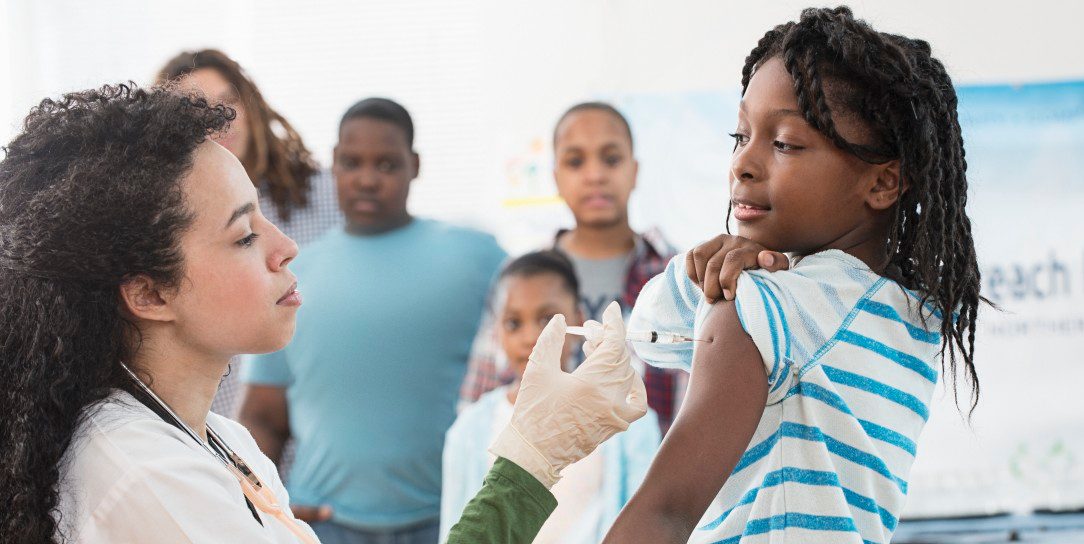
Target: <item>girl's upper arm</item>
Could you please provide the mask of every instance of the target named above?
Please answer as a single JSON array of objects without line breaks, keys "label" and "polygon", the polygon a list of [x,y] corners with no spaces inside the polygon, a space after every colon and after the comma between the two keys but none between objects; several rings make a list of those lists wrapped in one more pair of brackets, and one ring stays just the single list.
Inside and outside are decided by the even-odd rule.
[{"label": "girl's upper arm", "polygon": [[768,379],[761,353],[743,328],[733,302],[715,303],[700,329],[700,338],[708,341],[697,343],[687,395],[675,422],[664,440],[643,484],[620,516],[608,536],[607,541],[685,542],[745,451],[760,421],[768,397]]}]

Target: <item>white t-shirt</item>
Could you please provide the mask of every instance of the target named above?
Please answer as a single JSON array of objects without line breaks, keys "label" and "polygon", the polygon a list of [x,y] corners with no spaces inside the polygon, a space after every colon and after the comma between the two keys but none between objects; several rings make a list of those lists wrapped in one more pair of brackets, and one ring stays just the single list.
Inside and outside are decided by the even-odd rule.
[{"label": "white t-shirt", "polygon": [[[59,525],[61,531],[73,543],[205,543],[209,542],[296,543],[296,539],[280,521],[260,512],[261,526],[247,505],[239,483],[221,463],[186,434],[164,421],[126,392],[116,391],[100,403],[88,408],[61,465]],[[265,485],[271,488],[282,505],[289,505],[289,499],[272,462],[261,453],[249,432],[240,424],[210,412],[206,422],[251,468]]]}]

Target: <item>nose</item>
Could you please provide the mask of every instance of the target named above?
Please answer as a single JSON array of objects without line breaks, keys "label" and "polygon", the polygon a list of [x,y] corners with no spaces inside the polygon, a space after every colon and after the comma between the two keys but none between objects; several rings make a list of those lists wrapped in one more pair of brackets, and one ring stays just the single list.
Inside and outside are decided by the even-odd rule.
[{"label": "nose", "polygon": [[736,147],[732,156],[730,170],[731,168],[731,176],[734,181],[744,181],[748,182],[762,179],[763,173],[763,167],[761,158],[757,149],[753,141],[749,141],[743,146]]},{"label": "nose", "polygon": [[520,339],[524,346],[532,350],[541,334],[544,324],[533,323],[535,324],[525,324],[522,329],[522,333]]},{"label": "nose", "polygon": [[585,180],[591,183],[598,184],[606,183],[607,177],[606,167],[602,160],[596,158],[585,162],[584,171]]},{"label": "nose", "polygon": [[298,246],[294,240],[283,233],[276,227],[272,226],[277,242],[274,246],[274,250],[269,253],[268,260],[269,258],[268,266],[271,271],[277,272],[285,269],[288,264],[296,257],[299,251]]},{"label": "nose", "polygon": [[361,168],[354,179],[354,184],[356,188],[365,192],[375,192],[380,188],[381,182],[381,177],[374,167]]}]

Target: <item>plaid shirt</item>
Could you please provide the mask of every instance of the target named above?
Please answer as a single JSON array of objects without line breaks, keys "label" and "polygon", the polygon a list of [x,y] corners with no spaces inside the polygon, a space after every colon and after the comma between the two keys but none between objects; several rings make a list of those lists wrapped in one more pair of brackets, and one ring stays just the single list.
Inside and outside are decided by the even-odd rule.
[{"label": "plaid shirt", "polygon": [[[473,344],[467,371],[460,393],[460,408],[475,401],[485,393],[514,380],[514,375],[510,369],[502,370],[496,361],[500,350],[496,326],[490,311]],[[648,280],[664,271],[667,263],[677,253],[662,237],[660,233],[654,230],[637,235],[633,255],[626,276],[623,298],[620,302],[626,311],[631,310],[640,292]],[[647,392],[648,405],[656,412],[663,434],[669,429],[682,399],[687,378],[684,372],[644,365],[643,377]],[[566,231],[559,231],[551,249],[559,250],[556,240]]]}]

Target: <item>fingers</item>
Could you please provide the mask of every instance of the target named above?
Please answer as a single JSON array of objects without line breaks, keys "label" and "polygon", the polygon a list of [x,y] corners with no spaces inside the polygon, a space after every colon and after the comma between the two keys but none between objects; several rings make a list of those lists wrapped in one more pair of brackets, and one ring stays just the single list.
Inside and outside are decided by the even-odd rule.
[{"label": "fingers", "polygon": [[317,507],[313,506],[291,505],[291,509],[295,518],[308,523],[327,521],[332,517],[333,511],[329,505],[324,505]]},{"label": "fingers", "polygon": [[697,285],[701,285],[700,277],[696,268],[697,264],[694,255],[695,249],[686,253],[686,260],[685,265],[686,275],[693,284]]},{"label": "fingers", "polygon": [[702,288],[705,276],[707,263],[711,258],[723,248],[730,236],[728,235],[719,235],[712,239],[699,245],[686,254],[686,272],[691,281]]},{"label": "fingers", "polygon": [[759,248],[746,247],[733,250],[726,254],[717,277],[723,300],[732,300],[736,291],[737,280],[743,270],[759,267],[758,260]]},{"label": "fingers", "polygon": [[[606,309],[603,314],[602,334],[600,339],[585,345],[585,352],[588,356],[582,364],[574,370],[573,374],[584,376],[590,375],[624,377],[622,367],[632,373],[629,361],[630,357],[626,339],[626,331],[620,306],[617,302],[612,302]],[[587,380],[594,381],[593,377]]]},{"label": "fingers", "polygon": [[603,341],[613,342],[623,345],[626,340],[626,331],[620,306],[617,301],[612,301],[603,313]]},{"label": "fingers", "polygon": [[604,334],[604,328],[602,324],[597,321],[589,320],[584,323],[583,327],[589,332],[584,338],[583,350],[586,356],[590,356],[593,351],[601,344]]},{"label": "fingers", "polygon": [[736,291],[737,280],[743,270],[759,267],[772,272],[789,269],[789,260],[784,254],[766,249],[756,242],[737,236],[721,235],[705,243],[700,245],[686,255],[686,270],[688,277],[699,286],[710,304],[720,300],[732,300]]},{"label": "fingers", "polygon": [[561,366],[561,355],[565,340],[566,328],[565,318],[562,314],[558,314],[553,317],[540,334],[529,358],[528,371],[533,366],[539,369],[551,367],[560,371]]},{"label": "fingers", "polygon": [[648,406],[646,396],[646,388],[642,379],[639,374],[633,371],[629,379],[629,389],[625,398],[625,402],[618,405],[616,411],[617,415],[626,422],[630,424],[646,414]]},{"label": "fingers", "polygon": [[705,297],[711,304],[723,297],[722,288],[719,282],[720,272],[722,269],[724,261],[731,252],[720,252],[713,255],[706,265],[704,280],[701,287]]},{"label": "fingers", "polygon": [[789,269],[790,262],[786,255],[778,252],[767,250],[763,250],[759,252],[757,261],[759,266],[763,269],[772,272]]}]

